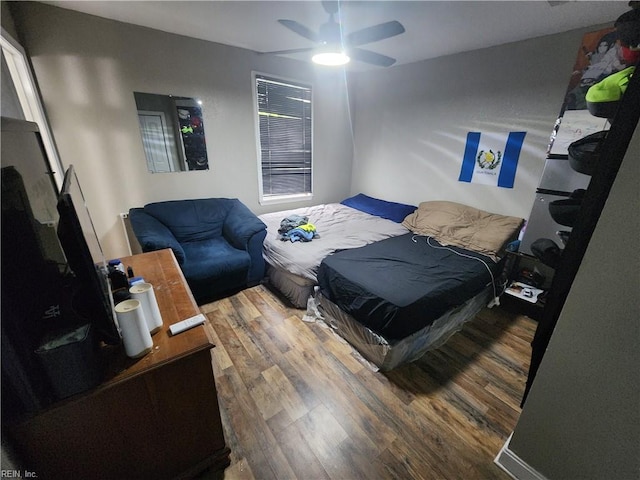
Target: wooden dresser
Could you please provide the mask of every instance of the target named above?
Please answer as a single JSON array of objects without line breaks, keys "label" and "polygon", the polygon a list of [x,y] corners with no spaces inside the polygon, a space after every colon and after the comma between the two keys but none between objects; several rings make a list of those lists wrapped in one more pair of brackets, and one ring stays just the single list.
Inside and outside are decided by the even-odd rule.
[{"label": "wooden dresser", "polygon": [[202,325],[175,336],[169,335],[169,325],[197,314],[199,310],[171,249],[121,258],[123,265],[132,267],[136,276],[140,276],[153,285],[163,320],[163,328],[152,337],[154,345],[152,352],[137,360],[126,358],[123,347],[106,347],[107,373],[105,381],[98,387],[54,405],[35,417],[11,428],[12,440],[22,457],[23,467],[41,479],[77,478],[88,479],[155,479],[191,477],[207,469],[222,470],[229,465],[229,450],[225,444],[212,365],[211,350],[214,346]]}]

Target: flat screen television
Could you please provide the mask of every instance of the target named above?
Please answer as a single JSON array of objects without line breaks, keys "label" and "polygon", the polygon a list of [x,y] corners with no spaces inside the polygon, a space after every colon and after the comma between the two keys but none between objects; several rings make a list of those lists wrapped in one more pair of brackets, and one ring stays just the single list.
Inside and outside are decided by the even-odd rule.
[{"label": "flat screen television", "polygon": [[69,267],[72,271],[77,282],[77,289],[71,302],[77,314],[86,319],[94,326],[99,339],[108,344],[117,344],[121,341],[117,325],[105,258],[96,233],[73,165],[66,170],[57,205],[59,216],[57,233]]},{"label": "flat screen television", "polygon": [[37,411],[54,400],[51,385],[35,352],[41,343],[43,336],[64,321],[62,294],[67,291],[62,274],[66,266],[66,260],[57,235],[58,213],[56,208],[59,190],[53,179],[54,174],[47,159],[37,124],[23,120],[1,117],[0,161],[1,193],[1,224],[0,233],[1,267],[0,324],[1,416],[3,424],[18,421],[24,414]]}]

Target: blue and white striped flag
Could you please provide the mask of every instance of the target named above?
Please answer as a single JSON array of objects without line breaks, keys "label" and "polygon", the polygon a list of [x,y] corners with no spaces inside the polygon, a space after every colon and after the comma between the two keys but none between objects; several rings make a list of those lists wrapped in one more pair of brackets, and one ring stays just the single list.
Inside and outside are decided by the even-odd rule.
[{"label": "blue and white striped flag", "polygon": [[470,182],[507,188],[513,188],[518,161],[526,132],[492,133],[468,132],[465,151],[460,174],[459,181]]}]

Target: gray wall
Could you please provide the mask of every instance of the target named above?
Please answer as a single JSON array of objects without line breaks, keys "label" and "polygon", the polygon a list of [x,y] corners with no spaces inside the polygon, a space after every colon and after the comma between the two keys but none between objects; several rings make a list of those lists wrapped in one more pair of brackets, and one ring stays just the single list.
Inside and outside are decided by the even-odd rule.
[{"label": "gray wall", "polygon": [[0,22],[3,29],[10,35],[15,39],[17,39],[17,32],[14,25],[11,13],[9,9],[8,3],[5,1],[0,1]]},{"label": "gray wall", "polygon": [[[206,197],[238,197],[255,213],[340,200],[349,194],[352,151],[352,139],[344,73],[338,70],[314,69],[311,65],[279,57],[260,56],[250,51],[165,33],[32,2],[11,2],[13,17],[24,47],[30,56],[63,164],[75,166],[105,254],[109,258],[127,254],[127,247],[118,213],[152,201]],[[304,203],[261,206],[258,201],[258,169],[251,71],[257,71],[311,83],[314,88],[314,198]],[[210,170],[167,174],[151,174],[147,170],[138,124],[133,91],[196,97],[202,100]]]},{"label": "gray wall", "polygon": [[557,324],[510,443],[509,449],[549,479],[638,479],[640,470],[640,384],[638,380],[640,325],[640,305],[638,299],[640,288],[640,256],[637,250],[637,242],[640,237],[640,193],[638,189],[640,182],[640,128],[635,133]]},{"label": "gray wall", "polygon": [[[435,59],[358,76],[352,84],[355,101],[355,148],[352,191],[364,190],[374,195],[415,204],[425,200],[443,199],[469,204],[485,210],[528,218],[543,167],[551,133],[560,110],[584,32],[599,29],[595,27]],[[527,131],[520,157],[514,188],[510,189],[458,182],[467,135],[469,131],[492,132]]]}]

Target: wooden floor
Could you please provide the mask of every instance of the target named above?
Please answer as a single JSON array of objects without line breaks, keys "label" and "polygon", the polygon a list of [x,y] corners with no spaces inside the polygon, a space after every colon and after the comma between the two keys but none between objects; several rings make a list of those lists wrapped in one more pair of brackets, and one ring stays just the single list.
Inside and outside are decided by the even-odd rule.
[{"label": "wooden floor", "polygon": [[511,478],[492,462],[516,424],[520,412],[519,405],[525,383],[535,322],[525,316],[509,314],[499,308],[485,309],[440,349],[426,354],[421,360],[386,373],[375,372],[360,355],[322,323],[305,323],[301,319],[305,311],[291,308],[262,285],[202,307],[215,343],[213,363],[226,439],[231,451],[231,464],[224,473],[225,480],[242,479],[506,479]]}]

